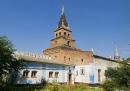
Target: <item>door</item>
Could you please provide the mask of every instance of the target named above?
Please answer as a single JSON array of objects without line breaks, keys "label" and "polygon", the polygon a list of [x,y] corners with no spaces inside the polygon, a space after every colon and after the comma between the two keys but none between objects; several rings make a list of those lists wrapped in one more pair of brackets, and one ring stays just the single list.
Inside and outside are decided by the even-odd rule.
[{"label": "door", "polygon": [[69,73],[68,76],[68,84],[72,84],[72,74]]}]

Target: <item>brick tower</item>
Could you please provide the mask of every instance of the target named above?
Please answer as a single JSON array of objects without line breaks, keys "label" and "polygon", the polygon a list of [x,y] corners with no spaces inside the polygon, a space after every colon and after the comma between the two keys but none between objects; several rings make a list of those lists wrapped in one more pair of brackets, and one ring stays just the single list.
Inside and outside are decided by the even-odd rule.
[{"label": "brick tower", "polygon": [[67,21],[66,18],[64,11],[64,7],[62,7],[62,10],[60,20],[56,29],[54,32],[54,37],[51,41],[50,48],[44,50],[43,53],[45,55],[47,55],[51,57],[51,58],[56,60],[57,61],[64,62],[62,63],[77,65],[75,64],[80,65],[87,64],[89,60],[90,62],[92,59],[92,52],[84,51],[81,50],[76,48],[75,45],[75,40],[73,40],[72,35],[72,31],[70,29]]},{"label": "brick tower", "polygon": [[70,31],[70,29],[68,25],[68,23],[65,16],[64,12],[64,8],[62,8],[62,11],[59,23],[57,28],[54,32],[54,37],[51,41],[51,48],[57,47],[60,46],[67,46],[65,47],[75,48],[75,40],[72,39],[72,33],[71,35],[72,31]]}]

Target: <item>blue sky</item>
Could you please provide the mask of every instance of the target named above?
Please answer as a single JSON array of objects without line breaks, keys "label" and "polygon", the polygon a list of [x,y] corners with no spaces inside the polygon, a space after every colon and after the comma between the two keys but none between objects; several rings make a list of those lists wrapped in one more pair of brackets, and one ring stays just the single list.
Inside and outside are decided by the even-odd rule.
[{"label": "blue sky", "polygon": [[119,48],[120,50],[120,54],[122,57],[126,57],[130,56],[130,43],[130,0],[0,0],[0,35],[2,35],[6,36],[12,41],[15,46],[15,48],[21,51],[27,51],[37,53],[42,53],[42,51],[50,46],[50,41],[53,37],[53,33],[57,26],[60,16],[62,4],[65,8],[65,12],[69,25],[73,32],[73,37],[76,41],[76,47],[81,49],[85,51],[89,50],[93,47],[95,54],[96,54],[108,57],[109,56],[113,56],[114,52],[114,47],[115,43]]}]

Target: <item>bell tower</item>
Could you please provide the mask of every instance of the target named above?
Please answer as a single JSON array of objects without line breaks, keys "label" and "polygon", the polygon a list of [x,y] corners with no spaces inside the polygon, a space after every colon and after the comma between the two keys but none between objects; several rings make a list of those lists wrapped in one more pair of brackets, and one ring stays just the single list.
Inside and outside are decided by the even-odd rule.
[{"label": "bell tower", "polygon": [[63,46],[71,48],[75,48],[75,40],[72,39],[72,31],[70,29],[67,21],[66,18],[64,11],[64,7],[62,7],[61,16],[57,27],[55,31],[54,32],[54,37],[51,41],[51,48],[58,47],[59,46]]},{"label": "bell tower", "polygon": [[50,48],[48,48],[44,50],[43,49],[43,54],[48,56],[52,58],[55,61],[61,64],[70,64],[77,65],[75,64],[79,65],[88,64],[89,61],[92,60],[92,52],[82,51],[82,50],[75,47],[75,40],[73,40],[72,36],[72,32],[67,21],[64,11],[64,7],[62,7],[60,19],[58,23],[57,27],[54,32],[54,36],[52,40],[51,41]]}]

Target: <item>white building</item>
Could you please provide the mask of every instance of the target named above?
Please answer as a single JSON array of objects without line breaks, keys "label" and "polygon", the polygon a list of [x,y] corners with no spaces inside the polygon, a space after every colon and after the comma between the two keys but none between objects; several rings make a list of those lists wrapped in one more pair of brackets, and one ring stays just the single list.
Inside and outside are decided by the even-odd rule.
[{"label": "white building", "polygon": [[48,81],[50,83],[57,82],[55,83],[66,84],[77,84],[81,83],[92,84],[100,84],[106,79],[105,74],[105,69],[106,71],[108,67],[115,67],[119,66],[119,63],[116,63],[118,62],[109,58],[101,57],[102,56],[93,55],[94,58],[92,62],[87,65],[67,65],[62,63],[56,62],[58,61],[53,60],[47,56],[34,55],[27,53],[17,53],[19,52],[15,53],[15,57],[19,59],[23,59],[26,65],[26,67],[22,70],[20,72],[17,76],[16,81],[17,84],[40,84],[44,80]]}]

